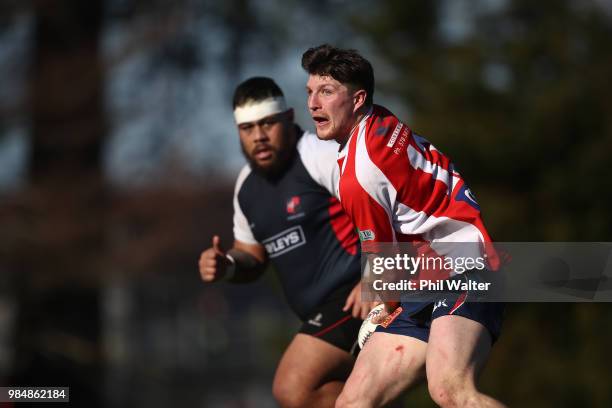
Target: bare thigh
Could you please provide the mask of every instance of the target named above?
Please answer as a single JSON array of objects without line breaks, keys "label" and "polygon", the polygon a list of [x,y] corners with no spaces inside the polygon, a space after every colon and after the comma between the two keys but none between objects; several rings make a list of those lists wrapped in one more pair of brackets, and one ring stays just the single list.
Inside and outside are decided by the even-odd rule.
[{"label": "bare thigh", "polygon": [[319,388],[326,383],[337,381],[345,381],[349,376],[355,360],[351,354],[318,338],[306,334],[298,333],[287,348],[277,368],[274,381],[274,387],[285,387],[295,393],[309,393]]},{"label": "bare thigh", "polygon": [[448,378],[461,379],[462,386],[471,388],[475,387],[476,378],[483,368],[491,350],[491,338],[485,327],[479,323],[461,316],[448,315],[433,320],[431,327],[427,352],[427,377],[429,383],[443,381]]},{"label": "bare thigh", "polygon": [[368,341],[358,357],[353,370],[345,386],[341,398],[344,405],[353,406],[381,406],[395,399],[405,390],[421,382],[425,377],[425,365],[427,350],[427,343],[412,337],[386,333],[375,332]]}]

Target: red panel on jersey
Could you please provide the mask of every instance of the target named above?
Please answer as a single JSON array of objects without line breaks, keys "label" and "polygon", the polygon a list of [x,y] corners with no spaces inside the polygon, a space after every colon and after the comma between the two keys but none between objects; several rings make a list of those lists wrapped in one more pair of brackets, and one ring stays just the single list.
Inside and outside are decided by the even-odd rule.
[{"label": "red panel on jersey", "polygon": [[[348,148],[349,154],[345,157],[346,162],[344,170],[341,174],[339,188],[343,207],[355,224],[361,234],[366,234],[365,240],[361,236],[361,246],[363,251],[377,251],[371,246],[376,242],[394,242],[394,232],[390,223],[390,218],[385,209],[378,204],[363,188],[358,181],[355,172],[355,153],[357,141],[357,133],[350,140]],[[359,131],[358,126],[354,132]]]},{"label": "red panel on jersey", "polygon": [[341,245],[349,254],[354,255],[357,253],[357,247],[358,239],[355,233],[353,224],[347,214],[343,212],[341,203],[334,197],[330,197],[329,202],[329,207],[330,223],[336,237],[341,244]]}]

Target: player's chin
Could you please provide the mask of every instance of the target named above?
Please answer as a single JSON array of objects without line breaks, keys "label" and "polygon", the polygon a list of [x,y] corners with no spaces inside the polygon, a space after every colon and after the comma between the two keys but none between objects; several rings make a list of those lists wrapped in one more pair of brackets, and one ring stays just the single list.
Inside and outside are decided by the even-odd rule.
[{"label": "player's chin", "polygon": [[326,128],[326,129],[317,128],[316,131],[317,137],[321,140],[335,140],[335,136],[334,131],[333,133],[331,129]]},{"label": "player's chin", "polygon": [[252,161],[251,164],[253,168],[256,172],[265,176],[266,177],[273,177],[278,175],[282,170],[285,166],[283,164],[283,160],[281,160],[275,156],[269,160],[260,160]]}]

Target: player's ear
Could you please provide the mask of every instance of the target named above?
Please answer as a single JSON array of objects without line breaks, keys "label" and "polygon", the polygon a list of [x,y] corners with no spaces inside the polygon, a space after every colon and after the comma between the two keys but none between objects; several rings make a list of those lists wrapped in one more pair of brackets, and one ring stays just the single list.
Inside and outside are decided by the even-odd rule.
[{"label": "player's ear", "polygon": [[354,111],[355,112],[365,105],[367,97],[367,93],[366,90],[362,89],[358,89],[353,93]]}]

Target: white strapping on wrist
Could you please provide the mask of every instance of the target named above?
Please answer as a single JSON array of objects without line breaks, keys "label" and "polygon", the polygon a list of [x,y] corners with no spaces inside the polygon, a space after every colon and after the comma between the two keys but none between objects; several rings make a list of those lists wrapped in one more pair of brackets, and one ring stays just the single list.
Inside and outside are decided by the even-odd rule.
[{"label": "white strapping on wrist", "polygon": [[226,268],[226,272],[224,278],[224,280],[230,280],[235,276],[236,270],[236,264],[235,259],[229,254],[225,255],[226,259],[230,262],[230,265]]}]

